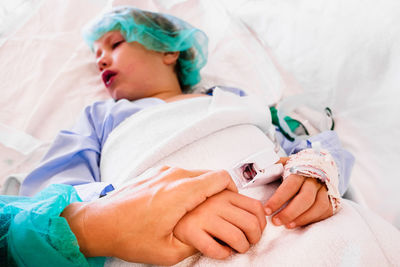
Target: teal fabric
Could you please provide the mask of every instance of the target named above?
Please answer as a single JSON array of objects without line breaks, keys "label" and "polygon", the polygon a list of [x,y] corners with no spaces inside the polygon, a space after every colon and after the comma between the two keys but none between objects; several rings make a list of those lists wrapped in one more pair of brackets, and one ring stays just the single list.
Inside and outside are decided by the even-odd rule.
[{"label": "teal fabric", "polygon": [[[273,106],[271,106],[270,109],[272,120],[273,125],[277,126],[282,134],[290,141],[294,141],[294,137],[293,139],[288,133],[287,134],[281,126],[279,120],[278,114],[278,110]],[[284,120],[288,125],[291,131],[294,132],[298,129],[301,124],[300,122],[288,116],[286,116],[285,115]],[[307,134],[308,136],[308,133],[306,129],[304,128]]]},{"label": "teal fabric", "polygon": [[86,259],[84,255],[79,251],[79,247],[76,239],[69,227],[65,218],[59,216],[66,206],[72,203],[81,201],[76,191],[72,186],[55,184],[48,187],[33,197],[5,196],[0,196],[0,262],[7,262],[7,266],[55,266],[59,267],[76,266],[103,266],[106,258],[98,258]]},{"label": "teal fabric", "polygon": [[207,63],[208,47],[208,39],[205,33],[182,20],[173,16],[165,14],[150,12],[127,6],[118,7],[107,13],[103,14],[87,25],[84,29],[83,36],[87,44],[93,49],[93,43],[109,31],[119,30],[128,42],[132,42],[136,41],[144,45],[147,49],[162,52],[171,52],[180,51],[180,55],[178,61],[178,76],[182,85],[191,87],[200,81],[200,69]]}]

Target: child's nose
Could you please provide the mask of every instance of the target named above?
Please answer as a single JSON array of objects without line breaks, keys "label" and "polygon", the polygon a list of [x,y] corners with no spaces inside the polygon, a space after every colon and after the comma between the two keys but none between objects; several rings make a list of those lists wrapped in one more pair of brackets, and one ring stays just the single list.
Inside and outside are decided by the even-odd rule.
[{"label": "child's nose", "polygon": [[103,56],[99,57],[97,61],[97,65],[100,71],[100,72],[109,67],[111,63],[109,58],[106,56]]}]

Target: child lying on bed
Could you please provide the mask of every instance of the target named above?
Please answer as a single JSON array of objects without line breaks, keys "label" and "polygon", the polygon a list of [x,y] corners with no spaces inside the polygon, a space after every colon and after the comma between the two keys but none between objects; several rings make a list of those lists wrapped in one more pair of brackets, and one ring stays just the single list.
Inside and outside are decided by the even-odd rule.
[{"label": "child lying on bed", "polygon": [[[198,97],[210,97],[203,94],[187,94],[192,86],[200,81],[199,71],[205,65],[207,57],[207,37],[203,32],[176,18],[166,15],[148,12],[129,7],[115,9],[93,23],[86,33],[86,39],[96,55],[96,62],[105,86],[114,100],[98,102],[86,108],[83,115],[72,130],[60,132],[51,148],[38,168],[28,175],[21,188],[21,195],[31,196],[50,184],[66,184],[73,185],[83,200],[104,203],[115,201],[120,192],[110,194],[114,189],[112,184],[102,182],[99,167],[102,149],[109,135],[123,120],[144,109],[157,105]],[[273,195],[263,206],[260,202],[227,189],[220,192],[213,193],[194,209],[188,212],[173,228],[175,236],[181,241],[210,257],[222,259],[230,255],[233,251],[246,252],[250,245],[258,241],[266,224],[265,216],[274,214],[272,220],[275,225],[283,225],[288,228],[302,226],[325,219],[333,215],[339,196],[328,194],[329,185],[323,183],[335,178],[322,174],[311,173],[326,163],[319,164],[310,149],[310,144],[317,141],[322,144],[323,152],[329,159],[335,158],[328,162],[334,166],[334,172],[338,172],[340,180],[339,190],[342,195],[348,185],[349,174],[353,159],[351,155],[340,147],[336,135],[332,132],[325,132],[313,137],[307,142],[290,142],[281,138],[281,145],[289,155],[294,154],[288,163],[286,157],[279,160],[285,165],[294,167],[285,170],[285,179]],[[122,249],[118,239],[113,244],[126,252],[116,255],[125,260],[152,263],[166,263],[161,260],[147,257],[136,257],[131,248]],[[81,247],[86,256],[111,256],[104,249],[102,253],[93,253]],[[68,220],[69,215],[77,213],[71,204],[65,210],[63,214]],[[296,171],[296,160],[304,165],[314,165],[307,169]],[[78,242],[82,240],[74,228],[74,223],[69,220],[71,228],[77,236]],[[233,93],[244,94],[241,90],[230,89]],[[170,171],[169,168],[161,169],[161,173]],[[104,233],[104,243],[110,242]],[[138,243],[147,243],[142,240],[137,240]],[[110,219],[108,224],[116,224]],[[143,184],[137,183],[138,189]],[[222,245],[216,238],[227,245]]]}]

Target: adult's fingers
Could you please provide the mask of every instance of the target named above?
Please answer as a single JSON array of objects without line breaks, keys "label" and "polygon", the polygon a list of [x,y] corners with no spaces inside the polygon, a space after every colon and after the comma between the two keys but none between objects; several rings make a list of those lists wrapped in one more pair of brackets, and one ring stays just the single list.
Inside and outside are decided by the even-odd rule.
[{"label": "adult's fingers", "polygon": [[322,186],[316,179],[312,178],[307,178],[303,184],[299,192],[289,204],[281,211],[273,217],[272,222],[277,225],[287,224],[291,222],[306,211],[314,204],[318,191]]},{"label": "adult's fingers", "polygon": [[214,171],[208,172],[196,177],[187,179],[181,181],[176,189],[180,192],[179,196],[183,202],[185,208],[187,212],[193,209],[203,202],[209,197],[214,195],[226,189],[237,193],[237,188],[228,172],[224,170]]},{"label": "adult's fingers", "polygon": [[150,188],[154,188],[162,186],[166,184],[177,185],[175,182],[180,180],[184,180],[190,178],[197,177],[211,171],[209,170],[188,170],[180,168],[167,166],[159,166],[157,167],[151,168],[146,171],[139,176],[134,178],[132,182],[126,187],[134,188],[139,191],[145,188],[149,189]]},{"label": "adult's fingers", "polygon": [[266,202],[265,207],[265,211],[267,215],[270,215],[276,211],[284,205],[288,201],[294,196],[295,196],[302,186],[305,179],[305,177],[293,174],[288,176],[277,189],[270,199]]},{"label": "adult's fingers", "polygon": [[292,223],[289,224],[289,228],[293,228],[298,226],[302,226],[325,219],[333,215],[332,205],[330,201],[328,196],[326,187],[322,186],[318,191],[314,205],[308,210],[295,219]]}]

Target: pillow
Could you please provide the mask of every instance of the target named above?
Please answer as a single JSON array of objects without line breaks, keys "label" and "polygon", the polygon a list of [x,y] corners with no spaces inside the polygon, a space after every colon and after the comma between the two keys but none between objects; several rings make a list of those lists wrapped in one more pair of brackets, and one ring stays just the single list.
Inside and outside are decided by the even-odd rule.
[{"label": "pillow", "polygon": [[42,0],[3,0],[1,4],[0,21],[0,46],[16,31],[32,16],[36,13],[41,4]]}]

